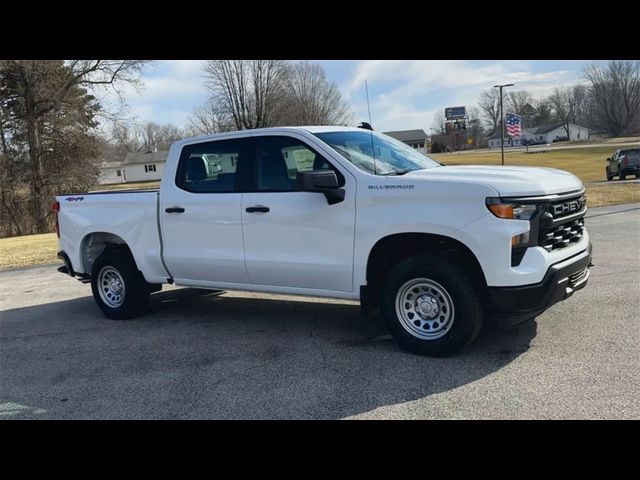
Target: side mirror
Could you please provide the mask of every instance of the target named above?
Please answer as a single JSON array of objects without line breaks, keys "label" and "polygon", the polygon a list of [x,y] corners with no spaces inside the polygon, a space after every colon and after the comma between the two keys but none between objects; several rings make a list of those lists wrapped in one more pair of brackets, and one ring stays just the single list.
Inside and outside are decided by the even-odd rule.
[{"label": "side mirror", "polygon": [[611,158],[607,158],[606,161],[609,162],[611,161]]},{"label": "side mirror", "polygon": [[303,191],[323,193],[325,196],[329,205],[332,205],[343,201],[345,197],[345,191],[339,187],[339,183],[335,172],[331,170],[314,170],[312,171],[298,172],[296,178],[296,183],[299,191]]}]

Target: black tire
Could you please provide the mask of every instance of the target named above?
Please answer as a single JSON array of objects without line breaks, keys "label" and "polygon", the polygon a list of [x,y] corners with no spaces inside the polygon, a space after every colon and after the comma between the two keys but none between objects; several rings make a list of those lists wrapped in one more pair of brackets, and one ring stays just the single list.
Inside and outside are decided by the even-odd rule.
[{"label": "black tire", "polygon": [[[106,250],[94,262],[91,275],[91,286],[94,299],[99,307],[106,316],[112,319],[121,320],[133,318],[141,314],[148,305],[151,284],[147,283],[137,267],[129,252],[121,249]],[[100,295],[98,281],[101,271],[107,266],[117,271],[124,282],[124,298],[119,306],[114,307],[106,303]]]},{"label": "black tire", "polygon": [[[382,295],[381,312],[392,335],[402,348],[417,354],[440,357],[452,355],[471,343],[476,338],[483,324],[483,311],[480,299],[473,284],[457,266],[447,260],[431,256],[416,256],[400,262],[389,271],[384,281]],[[445,289],[453,304],[453,317],[448,331],[439,338],[425,340],[412,334],[404,325],[396,310],[396,298],[400,291],[411,279],[425,278],[436,282]]]}]

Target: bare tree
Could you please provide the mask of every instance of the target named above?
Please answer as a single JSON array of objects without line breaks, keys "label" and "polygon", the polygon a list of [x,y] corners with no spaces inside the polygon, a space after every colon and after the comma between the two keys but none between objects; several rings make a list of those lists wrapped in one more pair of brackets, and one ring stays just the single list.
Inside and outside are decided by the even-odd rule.
[{"label": "bare tree", "polygon": [[547,98],[548,102],[557,120],[561,122],[569,138],[570,127],[568,125],[577,123],[578,116],[583,118],[587,115],[585,111],[588,105],[588,93],[586,88],[582,85],[573,85],[575,86],[562,89],[556,88],[553,94]]},{"label": "bare tree", "polygon": [[234,126],[233,122],[228,114],[226,114],[214,100],[210,100],[195,110],[189,120],[189,132],[192,136],[218,133],[233,130]]},{"label": "bare tree", "polygon": [[568,137],[569,137],[569,124],[573,122],[575,113],[575,110],[573,100],[570,89],[560,89],[556,88],[553,94],[548,97],[548,101],[552,108],[556,118],[562,125]]},{"label": "bare tree", "polygon": [[500,119],[500,100],[498,91],[494,89],[483,91],[478,104],[482,115],[489,125],[490,133],[492,134],[499,131]]},{"label": "bare tree", "polygon": [[148,152],[161,150],[168,150],[172,143],[181,139],[184,137],[184,132],[174,125],[170,124],[161,125],[154,122],[147,122],[137,127],[139,137],[141,141],[142,151]]},{"label": "bare tree", "polygon": [[532,117],[530,121],[530,126],[537,126],[551,123],[553,120],[553,110],[547,98],[539,100],[534,101],[532,106],[534,110]]},{"label": "bare tree", "polygon": [[530,94],[527,90],[521,90],[519,91],[510,91],[506,93],[504,100],[505,105],[505,109],[517,115],[522,116],[528,106],[534,101]]},{"label": "bare tree", "polygon": [[287,74],[287,62],[279,60],[211,60],[206,62],[204,69],[206,83],[212,94],[212,99],[220,108],[223,112],[231,117],[237,130],[257,128],[278,124],[282,114],[283,106],[282,97]]},{"label": "bare tree", "polygon": [[287,105],[286,111],[282,122],[291,125],[335,125],[346,124],[351,121],[352,117],[349,105],[343,100],[340,92],[335,84],[327,79],[324,69],[320,65],[301,62],[290,66],[285,87],[285,94]]},{"label": "bare tree", "polygon": [[441,108],[435,115],[433,120],[431,129],[438,135],[447,135],[446,128],[446,121],[445,114]]},{"label": "bare tree", "polygon": [[604,68],[595,63],[589,64],[585,69],[585,77],[590,81],[593,101],[595,108],[595,116],[599,125],[603,128],[612,136],[619,136],[636,127],[640,121],[640,61],[612,61]]}]

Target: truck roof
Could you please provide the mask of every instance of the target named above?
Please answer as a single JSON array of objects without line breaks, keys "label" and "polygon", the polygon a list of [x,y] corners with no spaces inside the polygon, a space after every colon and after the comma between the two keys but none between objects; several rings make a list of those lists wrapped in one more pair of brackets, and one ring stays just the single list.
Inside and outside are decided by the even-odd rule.
[{"label": "truck roof", "polygon": [[223,136],[228,137],[238,135],[244,135],[251,132],[279,133],[297,131],[306,131],[310,133],[316,133],[342,131],[364,131],[360,128],[344,126],[280,126],[276,127],[272,127],[247,130],[241,130],[191,137],[185,138],[175,143],[189,143],[195,140],[201,141],[210,138],[215,138]]}]

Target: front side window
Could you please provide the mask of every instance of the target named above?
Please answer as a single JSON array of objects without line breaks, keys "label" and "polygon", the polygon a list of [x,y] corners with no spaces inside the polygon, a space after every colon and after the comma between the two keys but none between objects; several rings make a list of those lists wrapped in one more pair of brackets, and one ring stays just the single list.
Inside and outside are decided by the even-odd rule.
[{"label": "front side window", "polygon": [[256,137],[256,184],[258,191],[296,191],[296,173],[306,171],[331,169],[335,171],[341,185],[345,183],[342,176],[325,158],[301,141],[291,137],[281,136],[274,136],[270,137]]},{"label": "front side window", "polygon": [[316,136],[329,145],[358,168],[368,173],[374,173],[380,175],[400,175],[411,171],[439,167],[440,164],[409,146],[386,135],[375,132],[364,131],[341,131],[317,133]]},{"label": "front side window", "polygon": [[238,166],[246,155],[246,139],[231,139],[199,143],[185,146],[182,151],[176,179],[177,186],[190,192],[203,193],[233,192],[236,188]]}]

